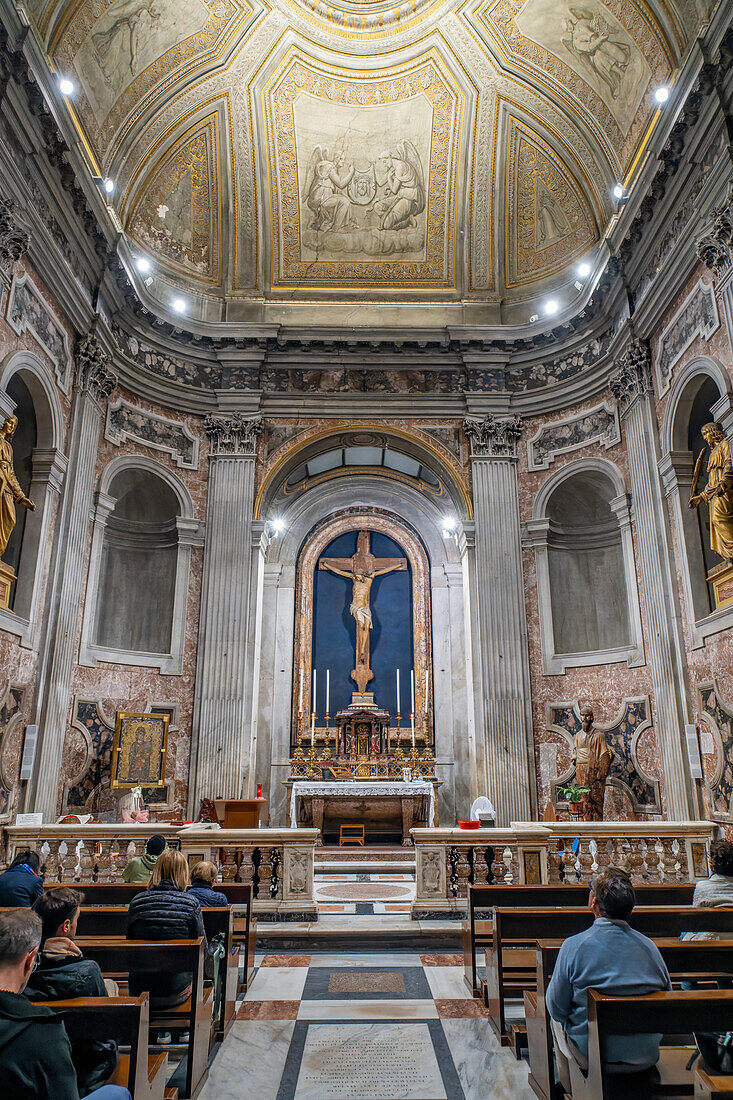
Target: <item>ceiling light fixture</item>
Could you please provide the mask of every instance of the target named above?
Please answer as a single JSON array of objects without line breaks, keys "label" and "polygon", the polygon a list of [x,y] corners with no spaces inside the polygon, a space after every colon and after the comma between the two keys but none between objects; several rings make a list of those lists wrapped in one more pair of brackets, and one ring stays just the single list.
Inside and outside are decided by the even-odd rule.
[{"label": "ceiling light fixture", "polygon": [[74,94],[75,86],[71,80],[67,78],[62,78],[59,83],[59,88],[62,94],[66,96],[70,96]]},{"label": "ceiling light fixture", "polygon": [[530,316],[529,321],[531,323],[535,323],[539,320],[539,316],[538,314],[534,314]]},{"label": "ceiling light fixture", "polygon": [[613,189],[613,195],[615,199],[620,200],[624,198],[625,192],[624,187],[620,184],[616,184]]},{"label": "ceiling light fixture", "polygon": [[458,521],[456,517],[452,516],[447,516],[443,518],[442,533],[444,539],[454,538],[457,537],[458,529]]},{"label": "ceiling light fixture", "polygon": [[150,261],[145,257],[140,256],[135,260],[135,264],[138,271],[142,273],[145,273],[149,271],[151,267]]},{"label": "ceiling light fixture", "polygon": [[559,303],[554,299],[550,299],[545,303],[544,307],[544,311],[546,315],[550,316],[554,315],[558,312],[559,308]]},{"label": "ceiling light fixture", "polygon": [[103,185],[104,189],[107,194],[111,194],[114,190],[115,185],[113,180],[109,177],[104,179]]},{"label": "ceiling light fixture", "polygon": [[286,529],[286,522],[281,518],[276,518],[270,521],[273,537],[277,537],[283,533]]},{"label": "ceiling light fixture", "polygon": [[186,303],[184,299],[180,298],[177,298],[172,301],[172,307],[176,312],[181,313],[185,311],[186,307]]},{"label": "ceiling light fixture", "polygon": [[655,90],[654,95],[656,101],[659,105],[663,105],[668,101],[670,93],[668,88],[665,86],[660,86]]},{"label": "ceiling light fixture", "polygon": [[578,270],[578,275],[582,278],[587,278],[591,272],[591,268],[590,264],[586,262],[579,265]]}]

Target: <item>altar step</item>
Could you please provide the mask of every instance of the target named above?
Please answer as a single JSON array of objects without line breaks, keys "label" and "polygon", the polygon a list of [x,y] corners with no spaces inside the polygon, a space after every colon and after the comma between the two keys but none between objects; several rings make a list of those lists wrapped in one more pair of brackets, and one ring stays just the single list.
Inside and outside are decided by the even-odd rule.
[{"label": "altar step", "polygon": [[414,848],[381,845],[360,847],[353,845],[340,847],[334,846],[326,846],[315,849],[315,875],[332,873],[343,874],[374,873],[415,873],[415,859]]}]

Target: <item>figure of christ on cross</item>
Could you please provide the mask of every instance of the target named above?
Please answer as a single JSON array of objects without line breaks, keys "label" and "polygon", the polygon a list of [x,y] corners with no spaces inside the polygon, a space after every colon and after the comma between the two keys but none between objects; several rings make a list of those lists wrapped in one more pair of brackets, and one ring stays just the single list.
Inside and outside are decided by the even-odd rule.
[{"label": "figure of christ on cross", "polygon": [[351,677],[357,685],[359,692],[363,694],[374,675],[370,667],[369,631],[372,627],[372,616],[370,606],[370,589],[375,577],[395,571],[406,571],[408,561],[404,558],[375,558],[370,552],[370,531],[362,530],[358,533],[356,554],[349,558],[322,558],[319,562],[319,569],[325,569],[354,582],[350,611],[356,622],[356,658]]}]

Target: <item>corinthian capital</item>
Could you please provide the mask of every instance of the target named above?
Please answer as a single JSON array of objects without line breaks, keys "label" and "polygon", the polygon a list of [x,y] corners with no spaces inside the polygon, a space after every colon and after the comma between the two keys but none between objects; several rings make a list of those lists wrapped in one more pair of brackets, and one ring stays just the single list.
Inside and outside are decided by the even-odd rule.
[{"label": "corinthian capital", "polygon": [[711,211],[711,221],[705,235],[697,241],[697,253],[699,258],[713,274],[716,280],[720,280],[733,266],[733,184],[731,182],[725,204]]},{"label": "corinthian capital", "polygon": [[263,428],[263,417],[246,417],[240,413],[234,413],[226,416],[216,415],[207,416],[204,422],[204,428],[210,443],[210,457],[227,456],[249,457],[254,456],[257,438]]},{"label": "corinthian capital", "polygon": [[30,233],[19,217],[17,205],[12,200],[5,198],[0,198],[0,262],[6,269],[12,269],[14,263],[19,260],[27,253],[30,243]]},{"label": "corinthian capital", "polygon": [[619,370],[611,377],[609,384],[614,397],[619,405],[620,412],[623,414],[629,409],[636,399],[651,391],[653,387],[651,375],[651,358],[648,344],[637,340],[629,347],[621,358]]},{"label": "corinthian capital", "polygon": [[521,435],[522,427],[521,418],[517,416],[498,418],[490,414],[483,418],[465,418],[463,426],[471,447],[471,457],[504,457],[515,458],[517,453],[517,444]]},{"label": "corinthian capital", "polygon": [[117,378],[111,369],[111,361],[109,356],[96,338],[92,334],[88,333],[78,338],[75,349],[76,386],[88,392],[97,400],[101,401],[107,399],[117,384]]}]

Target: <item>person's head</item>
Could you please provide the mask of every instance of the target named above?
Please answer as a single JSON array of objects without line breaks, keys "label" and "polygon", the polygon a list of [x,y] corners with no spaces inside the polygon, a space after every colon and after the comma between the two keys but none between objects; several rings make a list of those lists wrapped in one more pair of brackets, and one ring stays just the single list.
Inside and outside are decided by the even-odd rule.
[{"label": "person's head", "polygon": [[612,920],[628,920],[635,905],[635,891],[629,875],[620,868],[609,866],[600,871],[592,880],[590,890],[589,907],[597,917],[605,917]]},{"label": "person's head", "polygon": [[42,922],[37,914],[29,908],[11,910],[0,913],[0,989],[20,994],[26,986],[35,966],[41,939]]},{"label": "person's head", "polygon": [[17,853],[8,869],[11,870],[19,866],[29,866],[37,874],[40,868],[40,860],[38,854],[31,850],[22,850]]},{"label": "person's head", "polygon": [[710,855],[712,869],[713,873],[733,877],[733,843],[726,841],[719,841],[711,846]]},{"label": "person's head", "polygon": [[191,870],[191,880],[194,882],[202,882],[209,886],[213,885],[217,878],[218,874],[216,866],[210,861],[200,861],[195,864]]},{"label": "person's head", "polygon": [[167,849],[157,860],[150,879],[149,888],[157,886],[163,881],[172,882],[180,891],[185,891],[190,884],[189,869],[187,861],[180,851],[173,849]]},{"label": "person's head", "polygon": [[42,943],[51,938],[62,937],[73,939],[76,934],[79,911],[84,899],[84,894],[77,890],[64,887],[49,889],[35,901],[33,908],[42,921]]},{"label": "person's head", "polygon": [[725,438],[723,431],[719,424],[711,422],[702,427],[701,432],[708,445],[712,448],[719,442]]},{"label": "person's head", "polygon": [[592,709],[589,705],[585,705],[580,709],[581,724],[584,731],[587,732],[591,729],[594,719],[594,713]]},{"label": "person's head", "polygon": [[149,838],[146,845],[146,854],[152,857],[157,858],[165,851],[166,845],[165,837],[157,833]]}]

